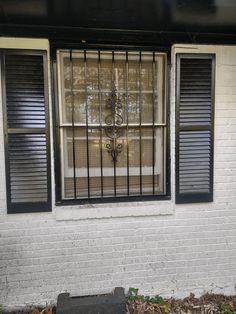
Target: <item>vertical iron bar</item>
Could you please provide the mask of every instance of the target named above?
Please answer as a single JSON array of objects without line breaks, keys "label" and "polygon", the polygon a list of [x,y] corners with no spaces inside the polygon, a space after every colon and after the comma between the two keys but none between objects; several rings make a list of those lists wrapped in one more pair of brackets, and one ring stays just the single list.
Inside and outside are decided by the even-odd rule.
[{"label": "vertical iron bar", "polygon": [[163,72],[162,79],[162,90],[160,91],[164,96],[162,108],[162,121],[160,121],[166,125],[166,112],[167,112],[166,108],[167,98],[166,100],[167,96],[167,92],[166,79],[167,72],[166,74],[167,68],[166,60],[165,58],[164,67],[163,65],[163,61],[162,64],[162,74]]},{"label": "vertical iron bar", "polygon": [[140,50],[139,57],[139,147],[140,171],[140,193],[142,196],[142,97],[141,92],[142,94],[141,79],[142,61],[142,53]]},{"label": "vertical iron bar", "polygon": [[[113,120],[113,149],[117,148],[116,147],[116,137],[115,130],[115,122],[116,116],[115,118],[116,112],[115,105],[114,103],[112,108]],[[115,60],[114,55],[114,51],[112,51],[112,84],[114,84],[114,92],[118,92],[115,85],[115,63],[114,65]],[[113,162],[114,168],[114,194],[116,197],[116,161]]]},{"label": "vertical iron bar", "polygon": [[88,131],[88,101],[87,84],[87,61],[86,50],[84,50],[84,76],[85,92],[86,110],[86,137],[87,155],[87,180],[88,194],[88,198],[90,198],[90,176],[89,159],[89,141],[88,136],[89,138]]},{"label": "vertical iron bar", "polygon": [[99,121],[100,139],[100,159],[101,177],[101,197],[103,197],[103,159],[102,142],[102,111],[101,94],[100,74],[101,66],[101,62],[100,49],[98,52],[98,84],[99,102]]},{"label": "vertical iron bar", "polygon": [[130,186],[129,177],[129,139],[128,135],[129,129],[129,112],[128,103],[129,105],[128,99],[129,95],[128,94],[128,73],[129,69],[128,60],[128,51],[126,51],[126,79],[125,83],[126,95],[126,134],[127,152],[127,194],[128,196],[130,192],[129,190]]},{"label": "vertical iron bar", "polygon": [[153,184],[153,194],[155,194],[155,118],[155,102],[156,94],[155,96],[156,89],[155,70],[155,52],[153,52],[152,70],[152,81],[153,91],[152,96],[153,94],[152,101],[152,114],[153,118],[152,125],[152,153],[153,165],[152,174],[153,180],[152,178]]},{"label": "vertical iron bar", "polygon": [[74,99],[73,80],[73,65],[72,50],[70,50],[70,64],[71,80],[70,85],[71,99],[72,121],[72,145],[73,163],[73,177],[74,193],[74,197],[76,200],[77,196],[76,177],[76,173],[75,156],[75,136],[74,117]]}]

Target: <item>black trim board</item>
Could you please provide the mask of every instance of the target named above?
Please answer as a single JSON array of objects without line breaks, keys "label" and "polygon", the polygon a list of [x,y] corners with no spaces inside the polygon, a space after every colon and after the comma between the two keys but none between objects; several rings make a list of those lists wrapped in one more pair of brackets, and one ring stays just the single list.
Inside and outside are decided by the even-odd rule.
[{"label": "black trim board", "polygon": [[0,24],[0,32],[1,36],[10,37],[46,38],[47,38],[51,41],[58,41],[63,42],[68,41],[76,43],[85,43],[89,44],[93,43],[102,44],[131,44],[165,46],[178,43],[187,44],[203,44],[236,45],[236,37],[235,32],[212,32],[208,31],[204,32],[184,31],[172,31],[156,30],[158,31],[135,29],[137,30],[124,29],[94,28],[63,26],[36,25],[18,24],[11,24]]}]

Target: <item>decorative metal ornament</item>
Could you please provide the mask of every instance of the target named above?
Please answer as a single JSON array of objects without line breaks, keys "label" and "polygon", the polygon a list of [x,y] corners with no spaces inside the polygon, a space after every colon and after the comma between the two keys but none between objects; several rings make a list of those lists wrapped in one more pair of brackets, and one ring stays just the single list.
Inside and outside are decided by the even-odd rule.
[{"label": "decorative metal ornament", "polygon": [[119,154],[122,150],[123,145],[122,144],[117,142],[118,138],[122,136],[122,130],[121,126],[123,122],[122,111],[122,102],[120,97],[118,96],[116,87],[114,83],[113,82],[112,87],[109,99],[108,97],[106,108],[110,111],[110,114],[105,118],[105,122],[107,126],[106,128],[105,126],[105,132],[108,138],[109,138],[109,142],[105,144],[105,147],[110,154],[112,158],[113,162],[117,162],[117,158]]}]

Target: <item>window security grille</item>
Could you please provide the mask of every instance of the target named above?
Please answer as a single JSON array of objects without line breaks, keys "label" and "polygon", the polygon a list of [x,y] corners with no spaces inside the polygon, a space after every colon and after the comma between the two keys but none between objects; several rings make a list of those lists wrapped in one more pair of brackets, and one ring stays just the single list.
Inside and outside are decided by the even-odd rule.
[{"label": "window security grille", "polygon": [[99,51],[59,50],[57,54],[59,83],[60,124],[61,154],[62,199],[86,199],[148,195],[164,195],[166,191],[165,183],[166,179],[166,77],[166,55],[161,53],[117,51]]}]

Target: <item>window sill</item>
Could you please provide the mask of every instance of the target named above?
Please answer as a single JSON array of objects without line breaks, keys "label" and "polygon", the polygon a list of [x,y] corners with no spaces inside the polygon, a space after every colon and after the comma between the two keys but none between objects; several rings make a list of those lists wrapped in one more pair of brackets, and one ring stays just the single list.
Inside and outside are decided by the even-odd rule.
[{"label": "window sill", "polygon": [[57,221],[74,220],[100,219],[112,218],[131,217],[153,216],[157,216],[170,215],[174,214],[174,207],[172,202],[169,199],[168,201],[142,202],[103,204],[91,204],[60,207],[55,208],[55,217]]}]

